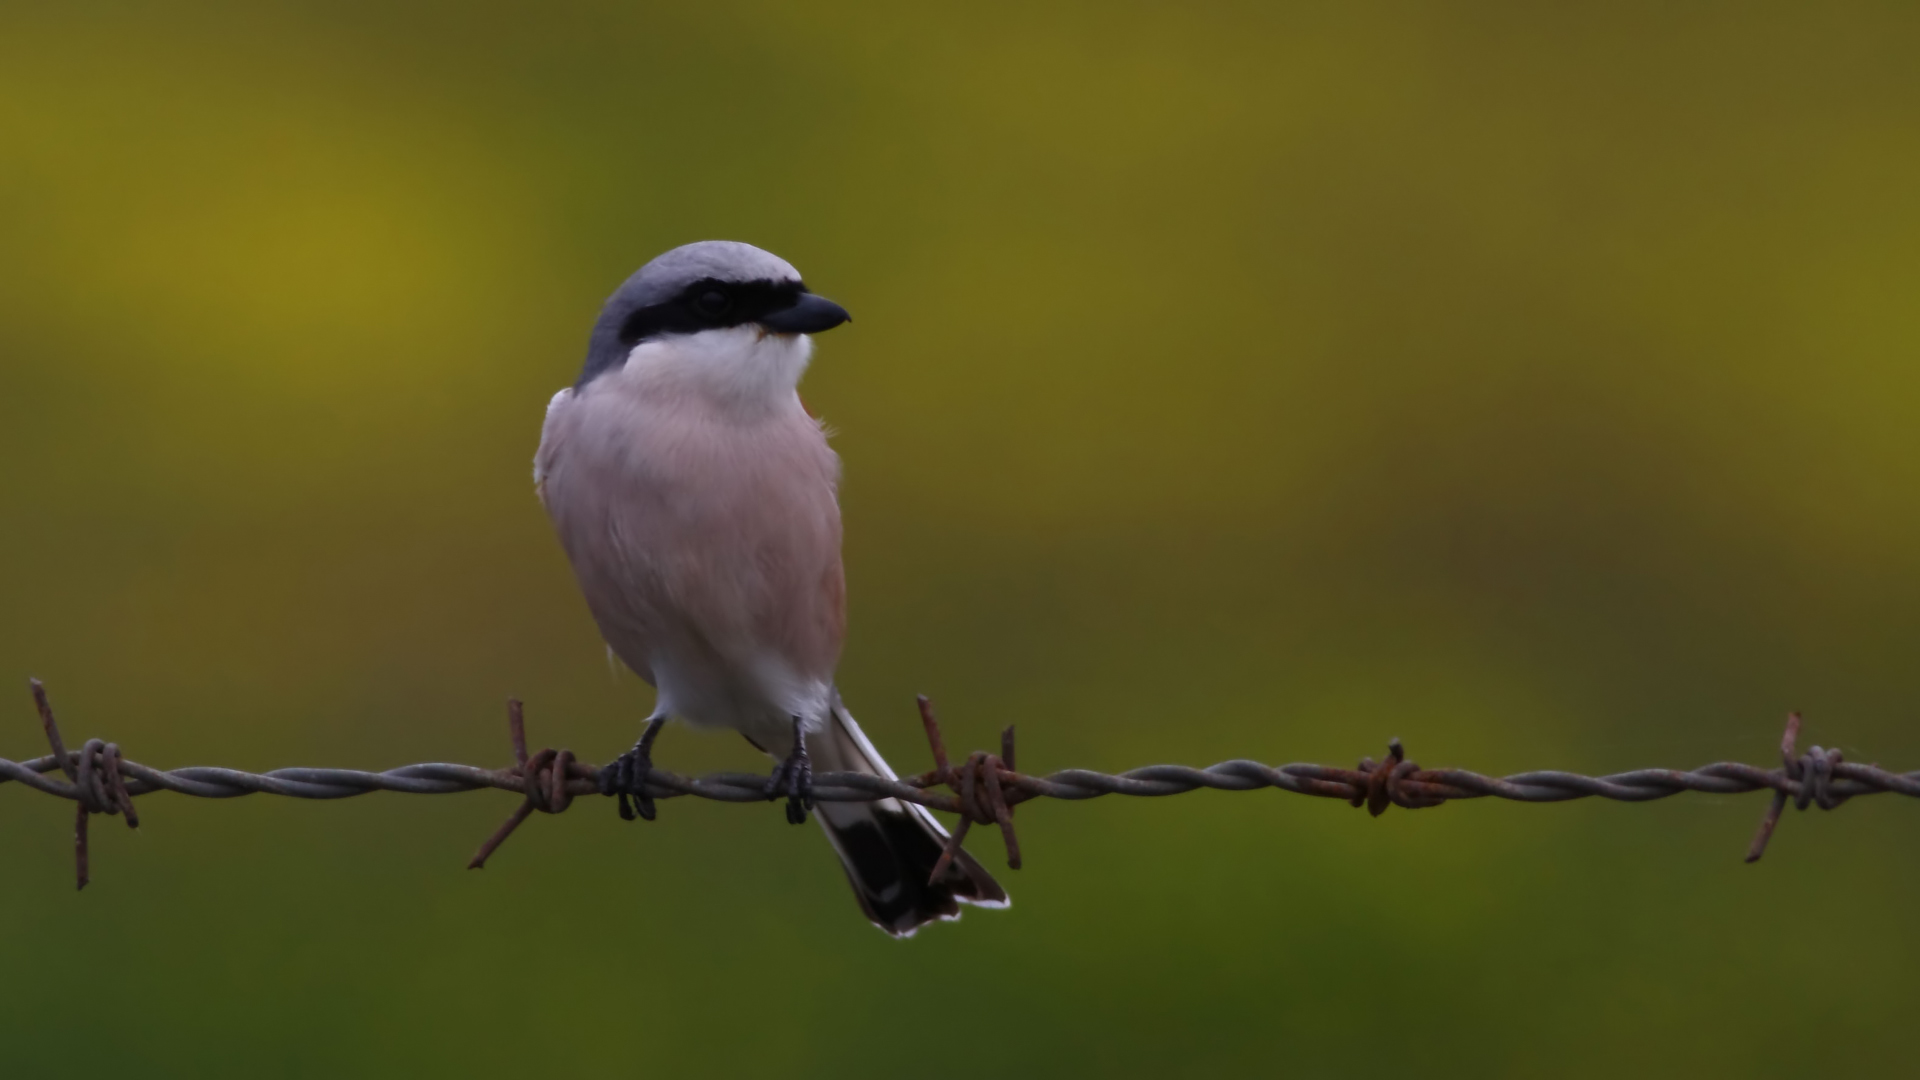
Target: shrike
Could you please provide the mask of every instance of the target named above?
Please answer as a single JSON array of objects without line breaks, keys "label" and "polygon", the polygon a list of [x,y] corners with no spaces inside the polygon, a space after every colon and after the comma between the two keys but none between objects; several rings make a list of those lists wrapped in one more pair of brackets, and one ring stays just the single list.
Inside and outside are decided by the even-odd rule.
[{"label": "shrike", "polygon": [[[748,244],[710,240],[670,250],[638,270],[608,299],[592,332],[583,372],[548,407],[534,469],[535,483],[603,637],[614,654],[658,691],[640,742],[602,773],[602,791],[654,817],[644,790],[652,743],[667,718],[736,731],[777,761],[768,796],[788,795],[788,820],[803,821],[812,768],[895,776],[838,698],[833,678],[847,623],[837,488],[841,463],[796,392],[817,334],[851,320],[844,308],[810,292],[789,263]],[[948,834],[922,806],[889,801],[821,804],[816,813],[867,916],[887,933],[903,937],[930,920],[958,918],[958,903],[1006,907],[1007,893],[962,851],[936,881],[928,881]]]}]

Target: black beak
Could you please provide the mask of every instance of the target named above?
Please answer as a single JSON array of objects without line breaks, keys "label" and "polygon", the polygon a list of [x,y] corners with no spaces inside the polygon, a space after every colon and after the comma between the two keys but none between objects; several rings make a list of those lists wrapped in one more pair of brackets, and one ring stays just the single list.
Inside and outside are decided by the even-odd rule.
[{"label": "black beak", "polygon": [[769,332],[807,334],[824,332],[851,320],[849,313],[836,303],[811,293],[802,293],[793,305],[785,309],[770,313],[757,321]]}]

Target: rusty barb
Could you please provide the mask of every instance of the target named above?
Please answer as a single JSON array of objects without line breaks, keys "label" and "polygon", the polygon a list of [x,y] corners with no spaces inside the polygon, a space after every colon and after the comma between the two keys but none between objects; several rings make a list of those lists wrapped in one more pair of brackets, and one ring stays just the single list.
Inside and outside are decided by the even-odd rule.
[{"label": "rusty barb", "polygon": [[1391,804],[1413,809],[1442,805],[1448,795],[1413,777],[1422,772],[1417,763],[1406,760],[1404,750],[1398,738],[1389,740],[1389,756],[1377,763],[1370,757],[1362,758],[1357,770],[1366,776],[1366,792],[1352,796],[1350,802],[1354,807],[1366,806],[1371,816],[1379,817]]},{"label": "rusty barb", "polygon": [[118,745],[95,738],[88,740],[76,755],[67,751],[43,684],[37,679],[31,679],[30,687],[54,761],[67,777],[71,793],[65,795],[76,802],[75,835],[76,889],[84,889],[90,881],[89,820],[92,814],[123,815],[129,828],[138,829],[139,820],[121,771],[121,753]]},{"label": "rusty barb", "polygon": [[951,767],[932,703],[926,695],[919,695],[916,700],[936,768],[905,781],[919,789],[943,784],[955,792],[961,818],[930,873],[929,884],[936,880],[954,859],[973,823],[1000,826],[1010,869],[1022,868],[1020,850],[1012,819],[1012,806],[1021,800],[1019,790],[1013,791],[1011,799],[1002,777],[1009,783],[1020,777],[1014,770],[1015,750],[1015,728],[1011,725],[1002,732],[1002,752],[997,755],[984,751],[973,752],[958,771]]},{"label": "rusty barb", "polygon": [[[1891,793],[1920,798],[1920,772],[1893,773],[1871,764],[1847,763],[1839,751],[1817,747],[1797,753],[1801,716],[1790,714],[1781,744],[1782,766],[1774,769],[1724,761],[1689,770],[1647,769],[1596,777],[1542,770],[1497,778],[1459,769],[1423,769],[1392,739],[1385,759],[1365,758],[1353,769],[1311,764],[1271,765],[1236,759],[1211,766],[1151,765],[1115,775],[1073,768],[1038,777],[1016,771],[1014,728],[1003,731],[1000,752],[973,751],[957,767],[951,762],[931,702],[921,696],[918,707],[935,764],[931,771],[899,779],[862,773],[825,772],[814,774],[811,798],[819,803],[897,799],[959,816],[935,876],[952,860],[974,824],[999,826],[1010,868],[1021,867],[1021,851],[1013,822],[1015,806],[1038,798],[1077,801],[1112,795],[1158,797],[1204,789],[1244,791],[1267,789],[1347,801],[1377,817],[1390,806],[1419,810],[1458,800],[1485,798],[1545,804],[1594,797],[1627,802],[1652,801],[1688,791],[1730,794],[1767,790],[1773,797],[1747,854],[1748,863],[1760,859],[1786,807],[1834,809],[1854,796]],[[514,765],[503,769],[427,762],[378,772],[293,767],[260,774],[210,766],[160,770],[125,759],[117,744],[90,738],[76,753],[67,750],[43,685],[29,683],[51,753],[21,763],[0,758],[0,783],[13,782],[74,802],[77,883],[84,889],[89,877],[88,826],[92,814],[122,815],[131,828],[139,825],[133,799],[160,790],[201,798],[230,798],[259,792],[306,799],[338,799],[385,791],[435,795],[495,788],[521,795],[521,803],[467,863],[477,870],[532,813],[561,814],[581,795],[598,794],[600,769],[562,748],[528,753],[523,708],[518,700],[507,703]],[[657,800],[688,796],[726,802],[763,803],[768,799],[762,774],[717,773],[695,778],[656,768],[645,775],[646,797]]]},{"label": "rusty barb", "polygon": [[572,750],[544,748],[530,757],[527,750],[522,703],[517,699],[508,699],[509,732],[516,764],[500,774],[503,781],[519,781],[524,797],[520,806],[480,847],[467,865],[467,869],[481,869],[492,854],[534,811],[550,814],[561,814],[571,805],[574,795],[597,792],[597,768],[578,762]]},{"label": "rusty barb", "polygon": [[[1775,787],[1772,800],[1762,819],[1745,859],[1747,863],[1757,862],[1763,855],[1790,795],[1797,810],[1804,810],[1813,804],[1824,810],[1836,809],[1854,794],[1865,793],[1851,789],[1837,790],[1833,779],[1846,767],[1840,749],[1825,749],[1816,745],[1799,757],[1794,756],[1802,720],[1800,713],[1789,714],[1781,745],[1784,775],[1794,786],[1791,790],[1785,785]],[[1877,765],[1853,768],[1855,772],[1879,772]]]}]

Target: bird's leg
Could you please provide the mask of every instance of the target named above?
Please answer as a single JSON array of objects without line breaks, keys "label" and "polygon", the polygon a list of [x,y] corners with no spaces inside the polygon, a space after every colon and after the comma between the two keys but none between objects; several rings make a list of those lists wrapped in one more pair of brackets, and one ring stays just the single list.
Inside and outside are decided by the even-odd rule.
[{"label": "bird's leg", "polygon": [[656,815],[655,802],[646,792],[646,779],[652,768],[651,747],[666,719],[665,715],[657,714],[650,718],[642,736],[632,748],[607,767],[601,770],[599,780],[602,795],[618,795],[621,819],[631,821],[636,816],[648,821],[654,820]]},{"label": "bird's leg", "polygon": [[776,766],[766,785],[766,796],[771,800],[783,794],[789,799],[785,813],[790,824],[803,824],[807,819],[807,811],[813,808],[812,789],[812,766],[804,741],[801,718],[797,715],[792,718],[793,730],[793,748],[788,757]]}]

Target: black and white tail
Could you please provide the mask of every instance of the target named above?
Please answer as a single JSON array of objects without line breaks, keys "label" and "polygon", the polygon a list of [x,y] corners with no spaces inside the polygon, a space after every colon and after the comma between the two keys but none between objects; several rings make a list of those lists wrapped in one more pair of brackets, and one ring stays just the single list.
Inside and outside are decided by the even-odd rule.
[{"label": "black and white tail", "polygon": [[[924,807],[889,799],[866,803],[818,803],[815,812],[838,856],[866,917],[890,935],[907,937],[928,921],[958,919],[961,902],[991,908],[1008,907],[1010,900],[996,880],[965,851],[960,851],[937,880],[929,883],[929,876],[945,847],[949,835]],[[898,779],[835,695],[832,719],[823,729],[806,738],[814,772],[862,772]]]}]

